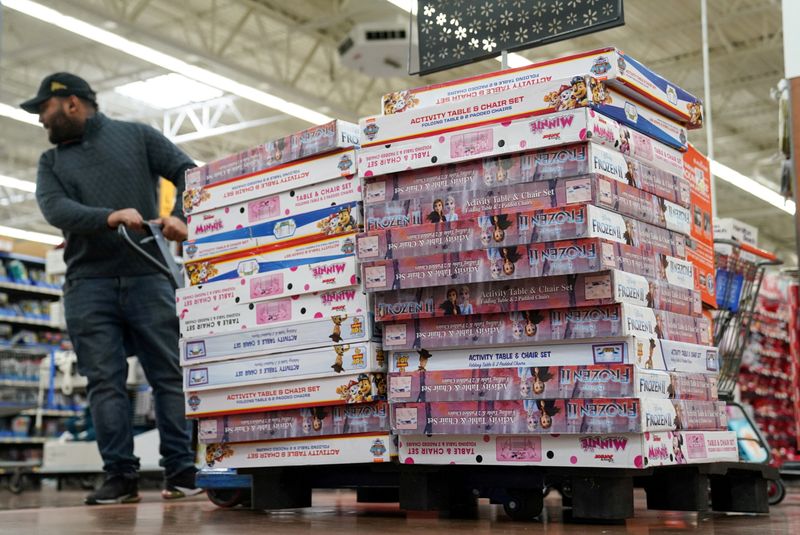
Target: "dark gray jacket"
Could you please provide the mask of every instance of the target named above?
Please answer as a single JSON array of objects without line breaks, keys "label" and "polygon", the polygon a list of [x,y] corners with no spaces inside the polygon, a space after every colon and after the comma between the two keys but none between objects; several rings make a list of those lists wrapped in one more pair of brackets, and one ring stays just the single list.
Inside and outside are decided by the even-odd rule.
[{"label": "dark gray jacket", "polygon": [[[161,175],[176,185],[179,200],[184,188],[186,170],[195,166],[190,158],[154,128],[143,124],[114,120],[100,113],[87,120],[84,136],[79,142],[61,144],[43,153],[39,163],[36,195],[39,206],[47,221],[63,231],[66,241],[65,257],[68,278],[127,276],[154,273],[155,269],[133,252],[107,224],[108,214],[119,209],[136,208],[146,220],[158,218],[158,180]],[[177,201],[172,214],[182,218],[182,203]]]}]

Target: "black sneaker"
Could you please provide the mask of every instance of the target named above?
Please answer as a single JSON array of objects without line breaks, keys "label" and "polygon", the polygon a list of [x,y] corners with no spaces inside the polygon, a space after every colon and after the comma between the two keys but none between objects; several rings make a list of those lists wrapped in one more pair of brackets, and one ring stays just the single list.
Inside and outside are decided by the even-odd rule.
[{"label": "black sneaker", "polygon": [[87,496],[85,500],[85,504],[90,505],[105,505],[110,504],[133,503],[139,502],[141,498],[138,494],[138,476],[124,475],[110,475],[105,480],[101,487]]},{"label": "black sneaker", "polygon": [[161,491],[162,498],[167,500],[176,499],[193,496],[203,492],[205,490],[196,486],[196,479],[197,469],[194,467],[190,467],[165,480],[165,488]]}]

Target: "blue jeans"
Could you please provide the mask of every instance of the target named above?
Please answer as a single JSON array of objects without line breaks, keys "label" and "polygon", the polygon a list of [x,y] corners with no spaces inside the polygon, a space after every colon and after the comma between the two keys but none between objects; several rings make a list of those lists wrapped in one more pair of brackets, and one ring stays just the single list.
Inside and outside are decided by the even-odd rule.
[{"label": "blue jeans", "polygon": [[131,406],[126,385],[128,355],[136,355],[153,390],[156,419],[160,437],[161,464],[168,478],[195,464],[191,440],[191,424],[184,418],[184,400],[178,349],[178,320],[175,310],[175,294],[167,278],[159,274],[131,277],[88,278],[67,280],[64,289],[64,302],[67,327],[77,355],[79,372],[88,378],[88,397],[105,472],[112,475],[137,472],[140,460],[134,455],[131,422]]}]

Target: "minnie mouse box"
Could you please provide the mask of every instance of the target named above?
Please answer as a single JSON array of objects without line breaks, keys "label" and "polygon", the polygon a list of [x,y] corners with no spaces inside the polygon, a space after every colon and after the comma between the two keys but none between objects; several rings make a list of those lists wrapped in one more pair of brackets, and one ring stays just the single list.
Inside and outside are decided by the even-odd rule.
[{"label": "minnie mouse box", "polygon": [[727,431],[668,431],[662,432],[599,434],[551,435],[464,435],[445,437],[440,436],[408,435],[399,438],[400,463],[409,464],[442,465],[448,464],[475,465],[591,467],[641,469],[657,466],[677,465],[739,460],[738,443],[735,432]]},{"label": "minnie mouse box", "polygon": [[655,73],[617,48],[609,47],[540,62],[514,69],[509,69],[433,85],[389,93],[382,97],[382,109],[384,114],[402,113],[417,108],[426,108],[465,100],[486,94],[503,93],[516,88],[532,86],[554,79],[563,79],[576,76],[593,76],[628,96],[653,107],[658,111],[691,128],[702,128],[702,104],[699,99]]},{"label": "minnie mouse box", "polygon": [[591,398],[639,398],[716,400],[718,395],[716,375],[646,369],[632,364],[611,364],[606,365],[572,366],[536,366],[509,368],[476,368],[470,369],[397,372],[390,373],[388,394],[390,402],[486,401],[495,400]]}]

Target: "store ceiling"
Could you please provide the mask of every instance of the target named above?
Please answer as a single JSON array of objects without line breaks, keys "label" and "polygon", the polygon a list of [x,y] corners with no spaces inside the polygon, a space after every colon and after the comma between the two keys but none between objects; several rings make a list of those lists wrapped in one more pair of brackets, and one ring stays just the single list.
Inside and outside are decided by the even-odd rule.
[{"label": "store ceiling", "polygon": [[[498,69],[497,61],[489,61],[425,77],[376,78],[350,70],[339,62],[337,48],[354,24],[399,17],[405,13],[385,0],[193,0],[184,3],[167,0],[50,0],[47,6],[217,73],[338,118],[354,121],[359,117],[379,112],[380,95],[389,91]],[[780,0],[709,0],[711,77],[715,159],[749,176],[778,185],[778,109],[769,92],[783,76],[783,61]],[[14,105],[33,95],[42,77],[54,71],[67,70],[85,77],[99,93],[100,107],[111,116],[141,120],[162,128],[166,113],[136,104],[112,91],[118,85],[166,73],[164,69],[4,7],[0,74],[0,103]],[[675,83],[703,97],[700,0],[630,0],[625,3],[626,26],[521,53],[529,59],[537,60],[614,44]],[[234,131],[243,123],[247,128],[212,137],[181,142],[181,146],[195,159],[206,161],[309,126],[305,122],[244,99],[231,97],[228,107],[222,106],[218,125]],[[794,227],[792,217],[721,181],[718,187],[718,215],[737,217],[760,228],[764,246],[777,250],[794,263]],[[43,129],[0,116],[0,174],[34,181],[38,156],[48,146]],[[0,187],[0,221],[6,225],[56,234],[43,220],[30,193]],[[705,152],[705,131],[693,131],[689,139]],[[185,125],[177,133],[187,135],[195,130]]]}]

